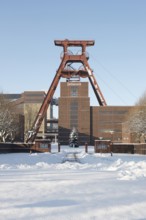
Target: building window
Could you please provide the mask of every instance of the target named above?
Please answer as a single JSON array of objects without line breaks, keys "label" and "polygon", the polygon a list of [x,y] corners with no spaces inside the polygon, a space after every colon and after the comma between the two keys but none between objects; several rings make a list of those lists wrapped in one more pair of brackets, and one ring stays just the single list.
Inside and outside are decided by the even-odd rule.
[{"label": "building window", "polygon": [[70,105],[70,128],[72,129],[74,126],[77,130],[78,126],[78,102],[72,101]]},{"label": "building window", "polygon": [[76,86],[72,86],[71,89],[71,96],[73,97],[77,97],[78,95],[78,87]]}]

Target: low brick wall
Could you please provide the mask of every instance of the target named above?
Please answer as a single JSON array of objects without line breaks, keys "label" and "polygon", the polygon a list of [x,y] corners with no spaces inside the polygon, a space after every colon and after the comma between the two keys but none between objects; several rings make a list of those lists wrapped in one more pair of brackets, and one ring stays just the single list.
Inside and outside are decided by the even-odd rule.
[{"label": "low brick wall", "polygon": [[146,155],[146,143],[126,143],[128,144],[124,143],[113,143],[113,145],[111,145],[111,148],[112,152],[117,153],[126,153],[137,154],[141,154]]},{"label": "low brick wall", "polygon": [[30,150],[29,145],[20,143],[0,143],[0,153],[14,153],[19,152],[17,153],[22,152],[30,152]]},{"label": "low brick wall", "polygon": [[146,144],[145,143],[143,144],[134,144],[134,153],[137,154],[144,154],[145,156],[146,152]]},{"label": "low brick wall", "polygon": [[111,152],[116,153],[125,153],[134,154],[135,150],[134,152],[134,144],[127,143],[129,144],[123,143],[111,143],[113,142],[106,140],[108,141],[104,140],[96,140],[95,143],[95,153],[107,153]]},{"label": "low brick wall", "polygon": [[[112,151],[114,153],[123,153],[138,154],[142,154],[146,155],[146,144],[135,144],[137,143],[130,144],[114,143],[112,144],[111,144],[110,148],[111,149],[106,152]],[[0,153],[7,153],[26,152],[30,152],[30,146],[28,144],[20,143],[0,143]],[[48,149],[41,149],[37,146],[33,146],[32,149],[32,151],[43,152],[51,152],[51,146],[48,147]]]},{"label": "low brick wall", "polygon": [[127,143],[110,143],[112,142],[101,140],[103,141],[97,140],[95,142],[95,153],[107,153],[111,152],[116,153],[124,153],[135,154],[133,153],[142,154],[146,154],[146,144]]},{"label": "low brick wall", "polygon": [[111,151],[114,153],[125,153],[134,154],[134,144],[129,144],[131,143],[126,144],[122,143],[113,143],[111,146]]}]

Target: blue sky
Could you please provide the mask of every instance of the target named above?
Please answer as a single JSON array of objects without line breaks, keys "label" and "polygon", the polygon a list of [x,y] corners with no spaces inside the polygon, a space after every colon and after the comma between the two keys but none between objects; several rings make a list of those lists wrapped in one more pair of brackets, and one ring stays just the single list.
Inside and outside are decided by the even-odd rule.
[{"label": "blue sky", "polygon": [[[10,0],[0,0],[0,91],[7,93],[19,93],[30,90],[48,90],[52,80],[60,63],[60,54],[63,48],[54,46],[54,39],[89,40],[95,40],[95,46],[87,48],[90,56],[89,63],[94,72],[97,81],[108,105],[134,105],[138,98],[143,94],[146,89],[146,1],[144,0],[79,0]],[[90,88],[91,105],[98,105],[92,90]],[[59,96],[59,87],[55,95]]]}]

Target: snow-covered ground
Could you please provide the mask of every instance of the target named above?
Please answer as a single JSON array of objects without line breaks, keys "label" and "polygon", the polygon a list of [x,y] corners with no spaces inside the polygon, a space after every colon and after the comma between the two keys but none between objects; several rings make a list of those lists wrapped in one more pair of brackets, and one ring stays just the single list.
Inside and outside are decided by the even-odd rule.
[{"label": "snow-covered ground", "polygon": [[[119,220],[146,220],[146,156],[142,155],[114,154],[112,156],[109,154],[93,154],[93,147],[89,147],[89,154],[86,154],[83,147],[73,149],[66,146],[63,147],[60,153],[56,153],[57,149],[55,145],[52,148],[53,153],[30,154],[26,153],[0,154],[0,220],[17,219],[34,220],[32,219],[53,220]],[[67,156],[72,151],[73,153],[78,152],[76,155],[78,162],[68,161]]]}]

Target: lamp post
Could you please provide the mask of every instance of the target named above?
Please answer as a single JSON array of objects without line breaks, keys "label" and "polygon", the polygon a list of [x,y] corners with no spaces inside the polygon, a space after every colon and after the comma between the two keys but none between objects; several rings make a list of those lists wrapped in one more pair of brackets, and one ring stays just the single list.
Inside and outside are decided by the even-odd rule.
[{"label": "lamp post", "polygon": [[109,132],[111,135],[111,140],[113,143],[113,136],[114,132],[115,131],[111,130]]},{"label": "lamp post", "polygon": [[[111,143],[113,146],[113,136],[114,132],[115,131],[111,130],[109,132],[111,135]],[[113,156],[113,153],[110,145],[111,152],[111,156]]]}]

